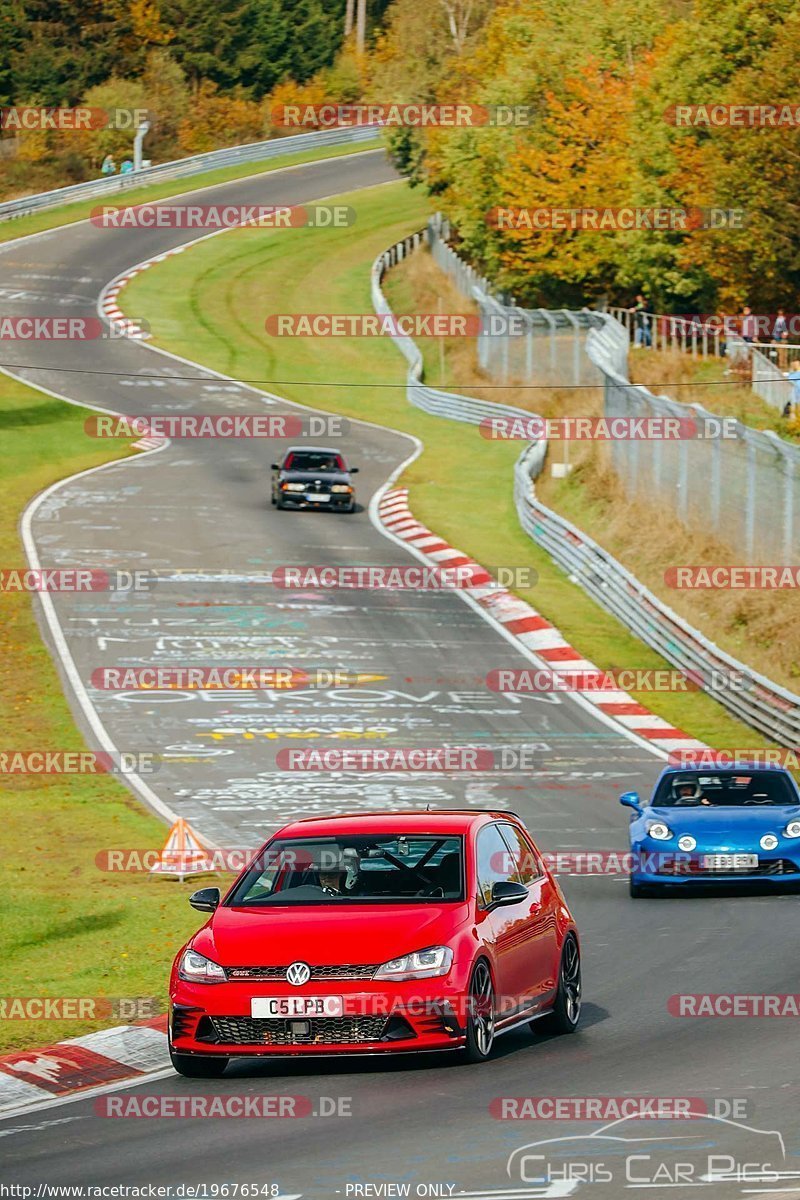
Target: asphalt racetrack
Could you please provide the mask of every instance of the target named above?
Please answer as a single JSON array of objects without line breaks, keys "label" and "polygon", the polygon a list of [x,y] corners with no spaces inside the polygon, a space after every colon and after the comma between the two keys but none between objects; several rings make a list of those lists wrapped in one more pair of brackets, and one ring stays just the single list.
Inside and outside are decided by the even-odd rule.
[{"label": "asphalt racetrack", "polygon": [[[544,850],[624,849],[627,819],[616,799],[625,788],[646,791],[662,765],[659,756],[562,695],[520,699],[490,693],[481,682],[492,668],[526,665],[519,650],[453,591],[283,591],[264,581],[275,567],[290,564],[408,564],[411,557],[370,519],[369,500],[415,449],[406,436],[353,423],[341,449],[360,468],[356,514],[276,512],[269,504],[270,466],[285,443],[211,438],[182,441],[58,485],[33,511],[29,533],[42,564],[145,569],[156,579],[150,591],[54,596],[53,624],[42,624],[88,744],[98,745],[98,726],[120,750],[156,752],[165,759],[159,772],[133,782],[136,793],[186,817],[218,846],[253,846],[290,817],[302,814],[434,806],[493,807],[518,811]],[[520,1031],[498,1041],[491,1061],[479,1067],[454,1066],[447,1058],[234,1064],[222,1080],[192,1080],[164,1073],[116,1095],[307,1095],[316,1115],[290,1119],[114,1119],[97,1115],[94,1097],[64,1102],[0,1123],[3,1182],[31,1184],[270,1184],[280,1196],[478,1195],[497,1198],[648,1192],[719,1196],[800,1194],[797,1024],[787,1019],[679,1019],[669,1013],[673,993],[789,993],[796,990],[798,951],[797,898],[775,894],[630,901],[623,875],[561,877],[583,937],[585,1009],[580,1033],[560,1039]],[[20,378],[76,401],[123,413],[299,413],[299,409],[239,384],[176,378],[199,373],[132,340],[88,343],[31,342],[16,350]],[[0,247],[0,314],[94,316],[102,286],[135,263],[197,237],[197,232],[164,229],[116,235],[83,223]],[[481,746],[533,749],[536,767],[460,775],[313,775],[279,770],[276,753],[291,746]],[[251,664],[345,669],[379,677],[352,689],[116,694],[90,686],[96,667]],[[499,1120],[493,1099],[528,1096],[697,1097],[729,1120],[632,1121],[596,1137],[602,1121]],[[301,204],[393,178],[382,152],[373,151],[234,182],[203,193],[202,202]],[[787,1178],[733,1178],[724,1158],[741,1163],[780,1162]],[[561,1181],[537,1185],[536,1153],[566,1172]],[[716,1157],[710,1168],[676,1177],[676,1166]],[[514,1155],[517,1148],[555,1138],[576,1138]],[[623,1160],[640,1155],[633,1178]],[[411,1191],[364,1190],[392,1184]]]}]

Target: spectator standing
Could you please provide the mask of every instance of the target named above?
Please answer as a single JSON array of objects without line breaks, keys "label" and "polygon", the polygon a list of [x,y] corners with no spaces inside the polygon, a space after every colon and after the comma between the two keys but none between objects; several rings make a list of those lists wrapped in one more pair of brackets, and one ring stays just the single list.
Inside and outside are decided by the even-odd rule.
[{"label": "spectator standing", "polygon": [[634,315],[634,345],[650,348],[652,344],[651,325],[651,318],[644,295],[640,293],[636,297],[636,304],[629,311]]},{"label": "spectator standing", "polygon": [[795,405],[800,404],[800,359],[792,361],[790,371],[786,373],[786,378],[792,382],[793,386],[793,398]]},{"label": "spectator standing", "polygon": [[127,174],[133,172],[133,163],[130,159],[126,159],[122,162],[120,170],[120,174]]},{"label": "spectator standing", "polygon": [[101,174],[104,176],[110,176],[116,173],[116,166],[115,161],[112,155],[108,154],[104,159],[101,168]]},{"label": "spectator standing", "polygon": [[783,309],[779,307],[776,317],[775,323],[772,332],[772,341],[778,343],[788,338],[788,324]]},{"label": "spectator standing", "polygon": [[788,345],[790,338],[788,324],[783,309],[778,309],[778,311],[772,333],[772,341],[779,347],[775,356],[779,368],[785,371],[788,360]]},{"label": "spectator standing", "polygon": [[753,315],[749,306],[744,306],[741,315],[741,332],[742,340],[747,343],[752,343],[757,340],[758,330],[758,323],[757,318]]}]

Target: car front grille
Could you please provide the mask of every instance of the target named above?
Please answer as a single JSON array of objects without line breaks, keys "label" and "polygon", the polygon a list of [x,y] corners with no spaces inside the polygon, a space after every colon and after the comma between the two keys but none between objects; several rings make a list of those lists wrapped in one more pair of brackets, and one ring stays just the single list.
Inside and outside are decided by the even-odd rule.
[{"label": "car front grille", "polygon": [[662,864],[658,873],[702,879],[706,877],[725,876],[734,877],[738,875],[751,877],[797,875],[800,871],[797,864],[791,860],[785,859],[763,860],[755,867],[736,868],[730,867],[704,867],[699,860],[688,863]]},{"label": "car front grille", "polygon": [[708,875],[719,874],[763,876],[788,875],[797,873],[797,867],[791,860],[781,859],[762,861],[756,867],[752,868],[715,870],[711,869],[704,869],[702,873]]},{"label": "car front grille", "polygon": [[221,1017],[215,1016],[211,1018],[218,1044],[291,1046],[296,1045],[342,1045],[381,1041],[387,1022],[386,1016],[355,1015],[335,1018],[276,1020],[242,1017]]},{"label": "car front grille", "polygon": [[[310,980],[367,980],[372,978],[379,964],[330,964],[312,966]],[[289,964],[274,966],[246,966],[226,968],[229,980],[285,980]]]}]

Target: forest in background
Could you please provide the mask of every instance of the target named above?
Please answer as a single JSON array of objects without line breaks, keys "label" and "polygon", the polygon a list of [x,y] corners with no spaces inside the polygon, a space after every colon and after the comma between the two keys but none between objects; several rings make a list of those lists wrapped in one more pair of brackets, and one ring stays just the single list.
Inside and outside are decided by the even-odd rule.
[{"label": "forest in background", "polygon": [[[393,129],[388,136],[395,162],[414,184],[428,190],[456,228],[465,253],[521,302],[557,307],[626,299],[642,289],[655,309],[677,312],[731,310],[747,302],[761,312],[796,309],[800,270],[800,134],[797,127],[681,128],[664,116],[676,104],[792,104],[800,115],[800,8],[794,0],[667,0],[646,7],[631,0],[572,0],[566,7],[526,0],[371,0],[363,54],[345,34],[349,0],[217,0],[212,7],[195,0],[85,0],[77,27],[72,6],[62,0],[7,0],[0,16],[0,104],[77,104],[150,108],[154,120],[145,153],[155,161],[290,131],[273,127],[270,114],[279,102],[370,101],[526,105],[532,116],[525,127]],[[495,207],[695,207],[745,210],[744,228],[694,232],[513,231],[493,228],[486,215]],[[58,169],[63,182],[95,172],[104,152],[129,149],[130,137],[106,131],[97,134],[31,134],[20,137],[16,157],[0,161],[3,173]]]}]

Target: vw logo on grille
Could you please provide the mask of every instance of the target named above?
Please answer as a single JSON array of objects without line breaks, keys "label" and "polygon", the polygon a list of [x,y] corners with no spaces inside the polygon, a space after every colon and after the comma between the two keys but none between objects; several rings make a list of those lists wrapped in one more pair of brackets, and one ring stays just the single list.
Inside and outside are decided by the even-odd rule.
[{"label": "vw logo on grille", "polygon": [[296,961],[290,965],[287,969],[286,977],[288,982],[295,986],[300,986],[308,982],[311,976],[311,969],[308,964],[301,961]]}]

